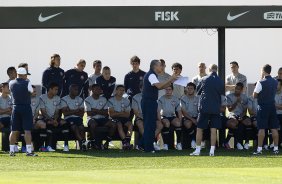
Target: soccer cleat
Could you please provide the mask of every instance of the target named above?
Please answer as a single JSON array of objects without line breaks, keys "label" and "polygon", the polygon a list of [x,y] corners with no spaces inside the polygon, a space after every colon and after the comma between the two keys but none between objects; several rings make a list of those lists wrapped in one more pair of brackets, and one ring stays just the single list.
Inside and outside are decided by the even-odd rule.
[{"label": "soccer cleat", "polygon": [[191,147],[192,149],[196,149],[196,144],[195,140],[192,140],[191,143]]},{"label": "soccer cleat", "polygon": [[209,156],[213,156],[211,157],[215,156],[215,154],[210,152],[209,155]]},{"label": "soccer cleat", "polygon": [[257,151],[253,152],[253,155],[256,156],[262,155],[262,151]]},{"label": "soccer cleat", "polygon": [[26,153],[26,156],[37,157],[38,155],[33,152],[29,153]]},{"label": "soccer cleat", "polygon": [[263,147],[265,150],[269,150],[269,149],[268,145],[264,145]]},{"label": "soccer cleat", "polygon": [[176,149],[180,151],[182,150],[182,145],[183,144],[179,143],[176,145]]},{"label": "soccer cleat", "polygon": [[85,141],[83,142],[82,143],[82,149],[81,147],[82,151],[87,151],[87,147],[88,143]]},{"label": "soccer cleat", "polygon": [[278,155],[279,154],[279,150],[277,150],[273,151],[274,156],[275,155]]},{"label": "soccer cleat", "polygon": [[270,144],[269,148],[272,149],[274,148],[274,144],[272,144],[274,143]]},{"label": "soccer cleat", "polygon": [[168,145],[166,144],[163,145],[163,150],[168,151]]},{"label": "soccer cleat", "polygon": [[44,152],[48,152],[47,148],[43,146],[41,146],[39,150],[39,151]]},{"label": "soccer cleat", "polygon": [[225,147],[224,148],[228,149],[228,150],[232,149],[229,144],[230,143],[226,143],[222,145]]},{"label": "soccer cleat", "polygon": [[205,141],[202,141],[201,144],[201,149],[204,149],[206,145]]},{"label": "soccer cleat", "polygon": [[190,152],[190,156],[200,156],[200,152],[195,151],[191,153]]},{"label": "soccer cleat", "polygon": [[68,145],[65,145],[63,151],[65,152],[69,152],[69,148]]},{"label": "soccer cleat", "polygon": [[109,148],[109,142],[106,141],[103,145],[103,150],[108,150]]},{"label": "soccer cleat", "polygon": [[21,151],[22,153],[26,153],[26,146],[22,146]]},{"label": "soccer cleat", "polygon": [[115,147],[115,146],[112,141],[110,142],[109,143],[109,147]]},{"label": "soccer cleat", "polygon": [[153,143],[155,151],[160,151],[161,150],[160,146],[156,143],[154,141],[154,145]]},{"label": "soccer cleat", "polygon": [[245,143],[247,144],[244,144],[244,149],[249,150],[249,146],[250,148],[249,143]]},{"label": "soccer cleat", "polygon": [[12,157],[16,156],[15,152],[9,152],[9,155]]},{"label": "soccer cleat", "polygon": [[237,143],[237,145],[236,146],[238,150],[243,150],[245,148],[241,145],[243,144]]},{"label": "soccer cleat", "polygon": [[53,147],[49,146],[47,148],[48,153],[49,152],[55,152],[55,150],[51,148]]},{"label": "soccer cleat", "polygon": [[136,150],[143,152],[144,152],[144,148],[142,146],[138,145],[136,146]]}]

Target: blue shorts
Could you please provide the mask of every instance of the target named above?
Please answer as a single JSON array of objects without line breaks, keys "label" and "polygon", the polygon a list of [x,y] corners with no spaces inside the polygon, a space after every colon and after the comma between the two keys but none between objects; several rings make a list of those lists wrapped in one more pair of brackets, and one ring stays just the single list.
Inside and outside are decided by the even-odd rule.
[{"label": "blue shorts", "polygon": [[20,131],[24,130],[29,131],[32,129],[33,125],[33,119],[32,110],[30,105],[14,105],[12,111],[11,122],[12,131]]},{"label": "blue shorts", "polygon": [[222,125],[221,118],[220,114],[211,114],[203,113],[199,113],[198,119],[197,122],[197,128],[203,129],[207,129],[208,127],[212,128],[221,129]]},{"label": "blue shorts", "polygon": [[5,128],[10,128],[11,124],[11,117],[2,117],[1,119],[0,117],[0,122],[4,127]]},{"label": "blue shorts", "polygon": [[90,123],[94,122],[98,124],[98,126],[104,126],[108,121],[109,123],[109,119],[107,118],[101,118],[97,119],[93,118],[89,118],[91,119],[88,119],[87,123],[88,127],[90,127]]},{"label": "blue shorts", "polygon": [[64,120],[71,126],[75,125],[76,126],[82,126],[83,124],[83,119],[80,117],[70,117]]},{"label": "blue shorts", "polygon": [[121,117],[117,118],[113,118],[112,120],[115,124],[116,123],[126,124],[127,122],[131,122],[129,118],[126,118]]},{"label": "blue shorts", "polygon": [[258,105],[257,112],[257,125],[258,129],[278,129],[279,127],[279,123],[277,118],[276,109],[276,108],[274,104],[272,105]]}]

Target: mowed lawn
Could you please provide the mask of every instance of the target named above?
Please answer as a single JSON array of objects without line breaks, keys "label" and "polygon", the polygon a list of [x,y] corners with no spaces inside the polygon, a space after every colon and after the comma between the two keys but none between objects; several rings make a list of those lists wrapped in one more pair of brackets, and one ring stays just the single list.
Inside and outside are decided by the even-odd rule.
[{"label": "mowed lawn", "polygon": [[[274,156],[269,152],[265,151],[263,156],[255,157],[251,156],[251,151],[236,151],[216,150],[216,157],[200,156],[202,157],[192,157],[187,155],[193,150],[160,152],[155,154],[143,153],[136,151],[124,151],[117,149],[113,149],[106,151],[93,151],[83,152],[72,150],[68,153],[64,153],[59,151],[54,153],[39,153],[39,157],[28,158],[23,154],[17,154],[17,156],[12,158],[6,153],[0,152],[0,184],[26,183],[30,184],[61,183],[71,184],[84,183],[120,183],[124,184],[147,183],[173,183],[178,184],[183,183],[202,184],[241,183],[255,184],[262,183],[277,183],[282,184],[282,156]],[[208,155],[207,149],[203,153],[203,155]]]}]

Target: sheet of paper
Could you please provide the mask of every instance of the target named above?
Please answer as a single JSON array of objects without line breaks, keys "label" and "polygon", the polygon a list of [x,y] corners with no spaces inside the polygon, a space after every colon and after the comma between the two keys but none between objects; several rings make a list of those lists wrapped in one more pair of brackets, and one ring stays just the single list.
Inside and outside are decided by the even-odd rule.
[{"label": "sheet of paper", "polygon": [[187,77],[181,77],[177,79],[174,83],[175,84],[186,87],[189,81],[189,78]]}]

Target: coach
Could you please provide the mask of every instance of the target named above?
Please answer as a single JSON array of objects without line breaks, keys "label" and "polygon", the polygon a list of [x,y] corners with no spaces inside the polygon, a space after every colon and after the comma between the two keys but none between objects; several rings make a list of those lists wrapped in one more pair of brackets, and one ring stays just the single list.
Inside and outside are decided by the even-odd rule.
[{"label": "coach", "polygon": [[156,125],[157,117],[157,111],[158,103],[157,105],[158,95],[158,90],[163,89],[164,89],[172,84],[178,77],[179,76],[173,75],[166,81],[160,83],[158,79],[157,80],[157,76],[162,70],[161,64],[159,60],[152,60],[150,64],[150,69],[146,74],[144,77],[144,81],[142,95],[141,107],[142,109],[144,121],[144,134],[140,142],[139,147],[139,148],[143,150],[143,148],[145,152],[150,152],[154,153],[154,149],[153,144],[155,136]]},{"label": "coach", "polygon": [[278,148],[278,144],[279,138],[278,133],[279,123],[277,118],[275,102],[275,96],[277,89],[278,83],[276,79],[272,78],[270,74],[271,72],[271,66],[267,64],[261,69],[262,75],[262,79],[258,82],[257,82],[253,95],[254,98],[257,98],[258,102],[257,113],[257,117],[258,139],[258,146],[257,150],[252,154],[257,155],[263,154],[262,153],[262,146],[265,135],[265,129],[271,129],[274,145],[273,154],[278,154],[279,153]]},{"label": "coach", "polygon": [[17,69],[18,78],[14,80],[10,81],[9,85],[11,92],[13,108],[12,109],[12,113],[11,120],[12,124],[11,129],[12,127],[12,131],[10,135],[10,156],[15,156],[15,143],[19,135],[20,131],[24,130],[25,134],[24,136],[26,143],[26,150],[27,148],[26,155],[29,156],[37,156],[36,154],[32,153],[31,138],[31,131],[33,124],[33,119],[31,105],[31,94],[33,91],[33,89],[29,80],[27,80],[27,74],[28,74],[26,69],[22,67],[21,67]]}]

